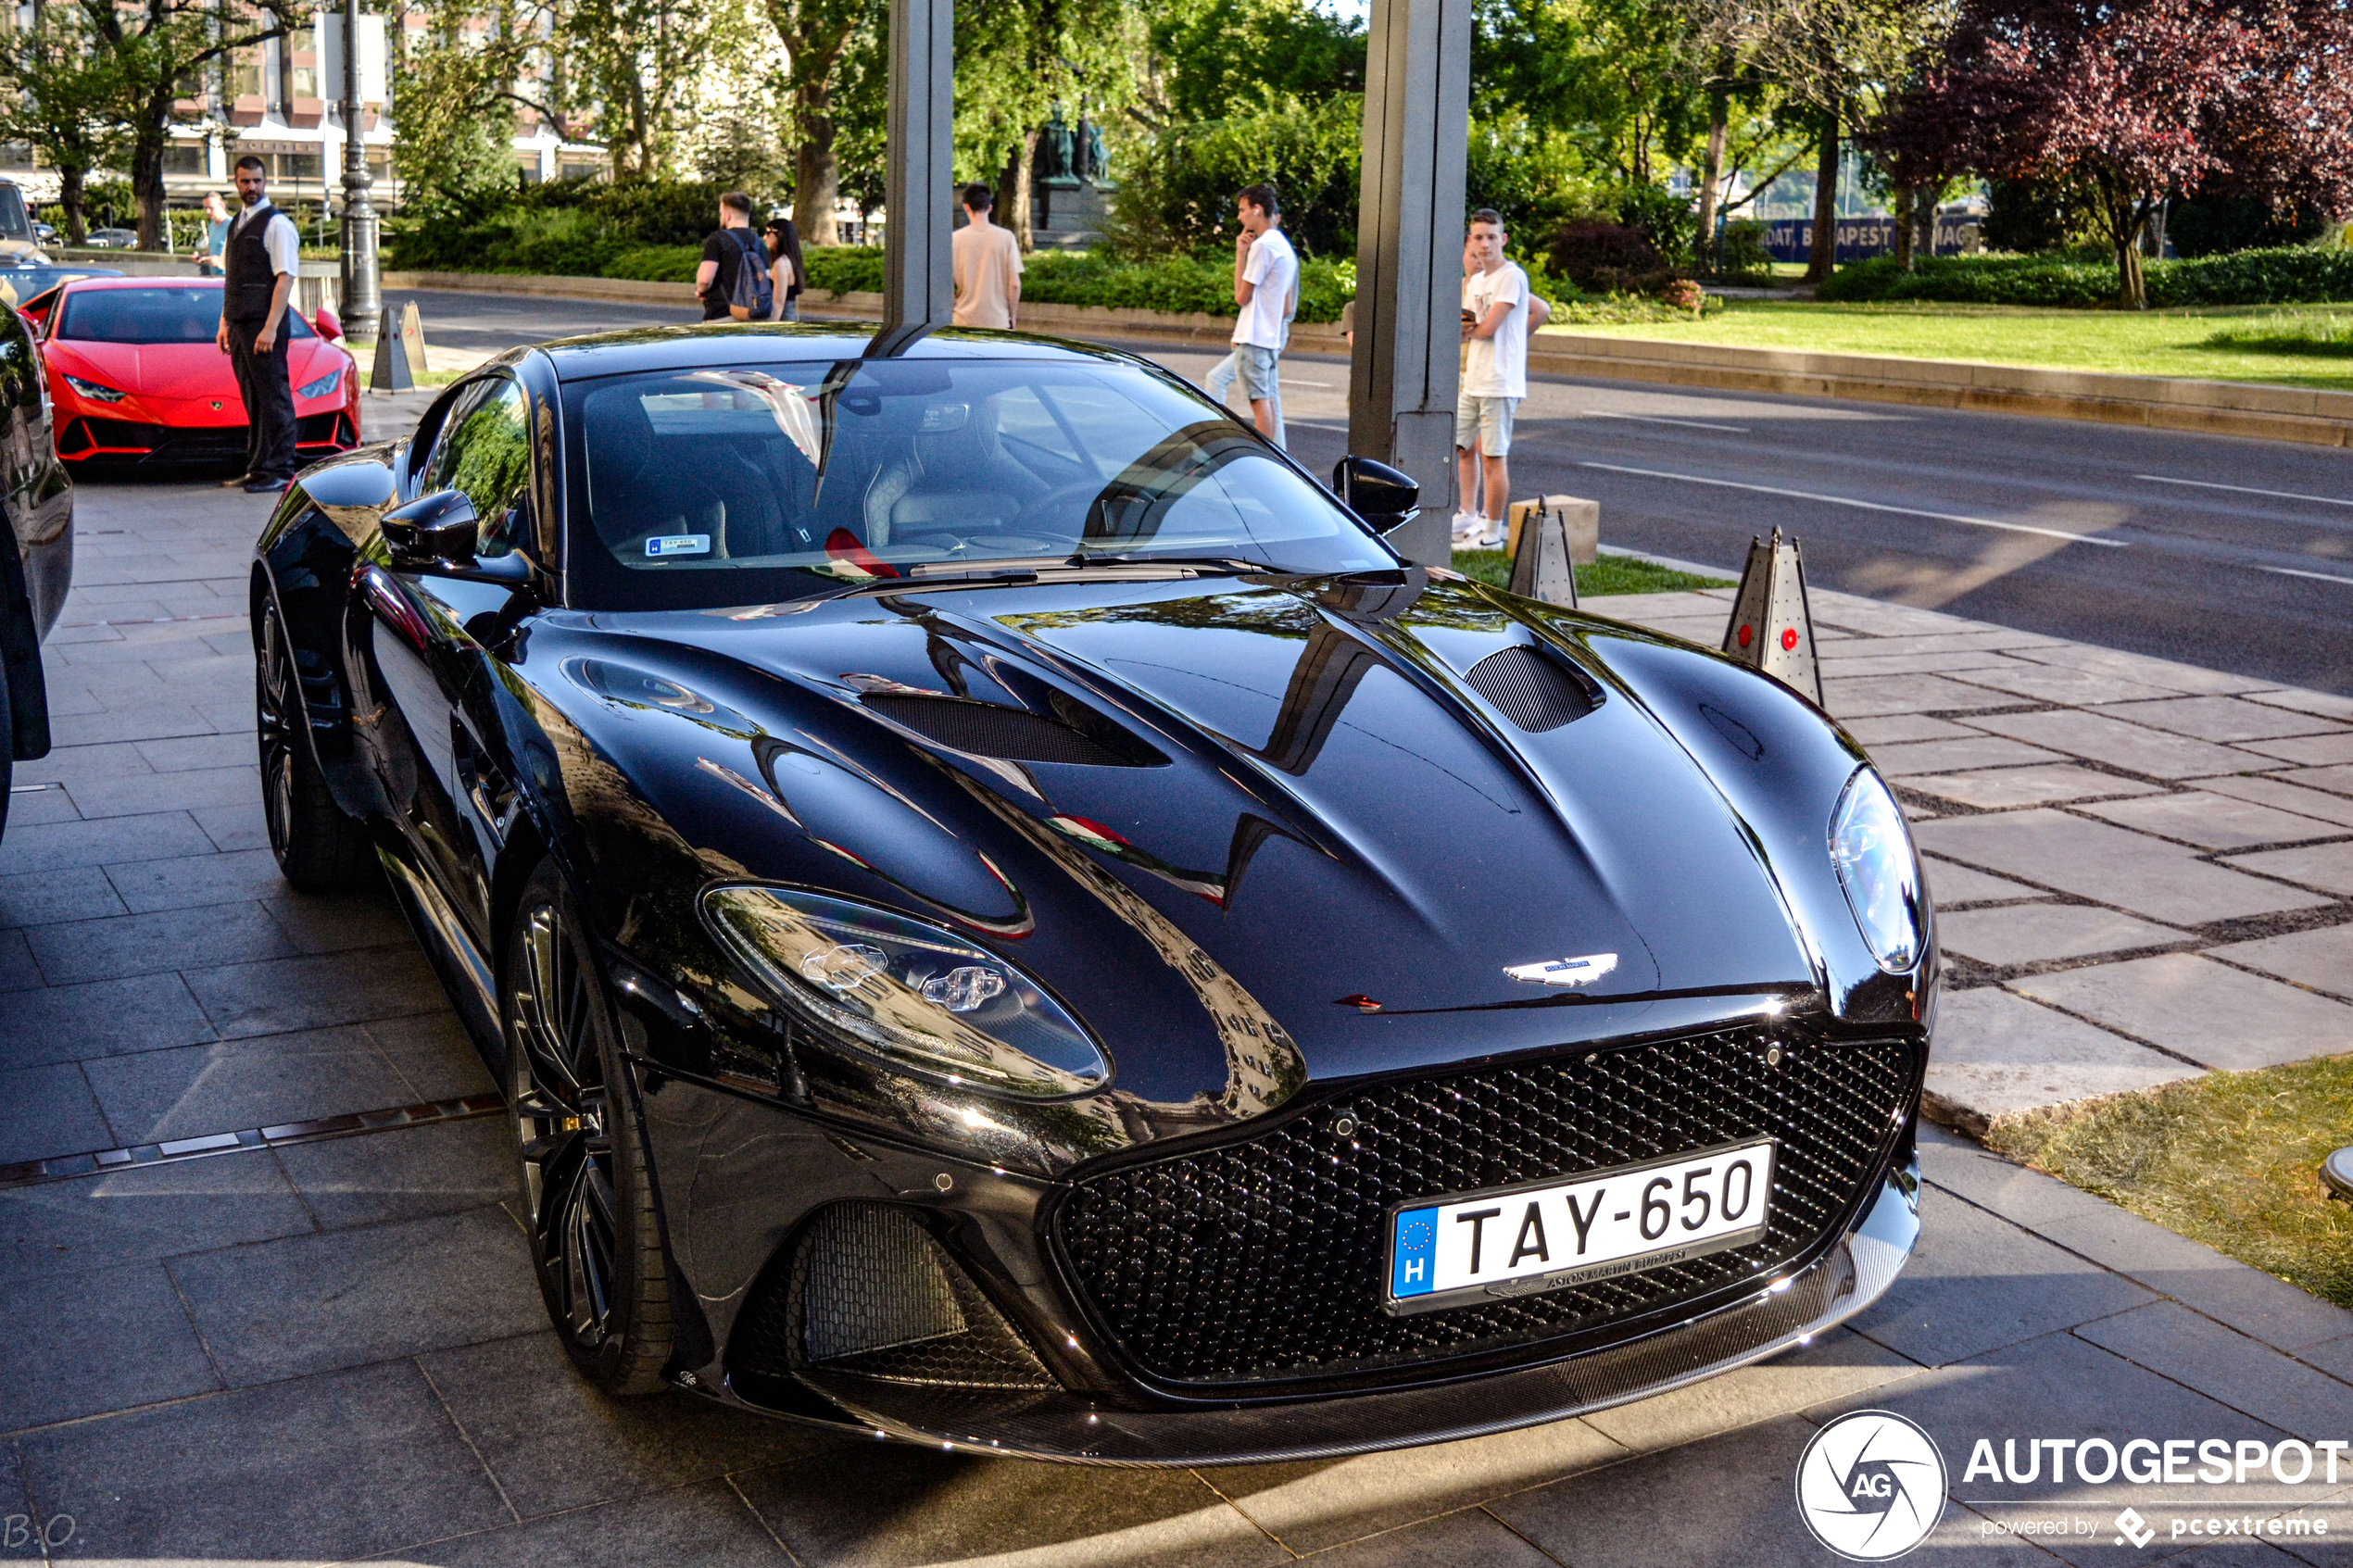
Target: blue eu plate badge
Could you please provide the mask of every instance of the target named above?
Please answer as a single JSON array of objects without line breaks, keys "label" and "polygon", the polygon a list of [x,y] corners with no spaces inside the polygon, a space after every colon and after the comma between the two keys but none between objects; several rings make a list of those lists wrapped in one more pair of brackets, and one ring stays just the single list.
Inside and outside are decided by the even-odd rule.
[{"label": "blue eu plate badge", "polygon": [[648,537],[644,551],[648,558],[690,555],[707,555],[711,548],[711,535],[698,534]]},{"label": "blue eu plate badge", "polygon": [[1430,1293],[1435,1287],[1435,1272],[1438,1211],[1435,1208],[1403,1211],[1396,1217],[1392,1260],[1391,1295],[1400,1298]]}]

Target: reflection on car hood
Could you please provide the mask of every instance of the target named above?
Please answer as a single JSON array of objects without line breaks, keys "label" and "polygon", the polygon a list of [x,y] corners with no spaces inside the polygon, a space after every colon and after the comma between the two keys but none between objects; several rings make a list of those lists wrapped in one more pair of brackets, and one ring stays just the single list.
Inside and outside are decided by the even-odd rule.
[{"label": "reflection on car hood", "polygon": [[[1021,933],[957,851],[923,847],[940,833],[979,850],[1017,886],[1036,928],[1018,951],[1107,1035],[1133,1087],[1140,1027],[1157,1050],[1181,1035],[1182,991],[1155,990],[1153,949],[1209,1009],[1276,1024],[1317,1077],[1462,1057],[1474,1038],[1502,1049],[1592,1035],[1543,1002],[1599,1002],[1629,1031],[1661,996],[1809,988],[1813,965],[1757,841],[1703,769],[1609,667],[1612,641],[1650,635],[1591,618],[1558,617],[1542,659],[1591,709],[1573,718],[1480,696],[1479,662],[1540,641],[1509,601],[1468,586],[1428,586],[1413,572],[1402,587],[1262,578],[933,592],[729,611],[560,617],[547,630],[581,687],[613,685],[560,649],[601,649],[691,694],[683,706],[717,711],[682,743],[648,725],[601,739],[673,823],[727,862],[788,879],[768,840],[806,833],[885,882],[830,879],[845,891],[970,914],[975,929]],[[765,731],[794,750],[889,784],[914,753],[939,787],[892,784],[868,810],[826,797],[824,831],[777,811],[732,814],[645,780],[691,776],[651,753],[690,751],[704,774],[758,793],[761,766],[712,742]],[[1604,955],[1581,986],[1512,978],[1507,970]],[[1126,976],[1102,973],[1106,930],[1137,934]],[[820,730],[794,716],[812,694],[829,718]],[[761,745],[786,797],[803,789]]]}]

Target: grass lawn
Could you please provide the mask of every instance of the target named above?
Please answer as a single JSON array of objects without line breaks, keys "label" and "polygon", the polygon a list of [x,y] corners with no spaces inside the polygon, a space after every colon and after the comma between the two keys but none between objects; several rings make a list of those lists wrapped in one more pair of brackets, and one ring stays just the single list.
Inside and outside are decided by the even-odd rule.
[{"label": "grass lawn", "polygon": [[2329,1151],[2353,1141],[2353,1055],[2248,1073],[2213,1073],[2196,1080],[2108,1098],[2082,1110],[2029,1116],[1995,1124],[1988,1142],[1994,1148],[2339,1305],[2353,1308],[2353,1205],[2328,1200],[2315,1173]]},{"label": "grass lawn", "polygon": [[2347,316],[2346,305],[2211,307],[2137,313],[1963,305],[1912,301],[1869,304],[1822,304],[1796,301],[1731,300],[1702,320],[1567,328],[1582,334],[1989,362],[2037,367],[2353,390],[2353,360],[2234,345],[2209,345],[2204,341],[2221,334],[2256,335],[2287,320]]},{"label": "grass lawn", "polygon": [[[1680,572],[1635,558],[1604,556],[1592,564],[1575,568],[1579,598],[1614,595],[1666,592],[1735,585],[1729,581]],[[1501,550],[1458,551],[1453,553],[1452,563],[1455,571],[1493,586],[1508,588],[1512,560]]]}]

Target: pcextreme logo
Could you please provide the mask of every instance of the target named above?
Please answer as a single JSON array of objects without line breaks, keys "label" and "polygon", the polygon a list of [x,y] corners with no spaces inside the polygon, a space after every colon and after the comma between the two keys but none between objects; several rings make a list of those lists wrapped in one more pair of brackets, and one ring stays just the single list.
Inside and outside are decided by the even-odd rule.
[{"label": "pcextreme logo", "polygon": [[1903,1556],[1927,1537],[1942,1515],[1946,1495],[1946,1471],[1939,1449],[1925,1431],[1909,1420],[1888,1411],[1868,1410],[1848,1413],[1816,1433],[1799,1459],[1795,1483],[1797,1508],[1808,1529],[1826,1549],[1849,1561],[1878,1562]]}]

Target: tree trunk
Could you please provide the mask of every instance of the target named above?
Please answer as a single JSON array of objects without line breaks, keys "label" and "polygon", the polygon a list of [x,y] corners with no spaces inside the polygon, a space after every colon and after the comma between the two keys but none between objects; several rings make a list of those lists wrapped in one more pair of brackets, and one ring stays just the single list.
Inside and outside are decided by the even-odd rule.
[{"label": "tree trunk", "polygon": [[1808,268],[1802,281],[1817,284],[1830,279],[1835,266],[1840,134],[1840,116],[1835,107],[1822,114],[1812,242]]},{"label": "tree trunk", "polygon": [[2146,217],[2146,207],[2129,198],[2108,194],[2103,204],[2119,271],[2119,307],[2135,311],[2146,308],[2145,281],[2139,246],[2140,232]]},{"label": "tree trunk", "polygon": [[1917,194],[1915,188],[1907,184],[1897,184],[1893,194],[1894,237],[1894,254],[1899,269],[1906,272],[1913,270],[1914,259]]},{"label": "tree trunk", "polygon": [[1718,80],[1709,94],[1709,119],[1695,232],[1695,247],[1704,270],[1712,275],[1720,271],[1716,229],[1729,117],[1729,88],[1724,80],[1731,69],[1729,57],[1718,62]]},{"label": "tree trunk", "polygon": [[84,185],[87,169],[74,165],[62,165],[59,169],[60,182],[60,198],[66,240],[69,245],[79,246],[87,235],[87,224],[84,209]]},{"label": "tree trunk", "polygon": [[1034,211],[1033,194],[1036,149],[1039,134],[1035,129],[1026,132],[1012,151],[998,195],[998,220],[1010,229],[1024,255],[1032,252]]},{"label": "tree trunk", "polygon": [[169,250],[169,241],[165,232],[166,196],[163,174],[164,116],[169,114],[170,103],[168,99],[161,103],[162,114],[144,114],[135,134],[132,160],[132,184],[139,206],[138,248],[148,251]]},{"label": "tree trunk", "polygon": [[793,219],[804,245],[833,245],[839,243],[835,213],[839,189],[839,161],[834,148],[835,126],[831,114],[810,111],[802,116],[803,138],[797,150]]}]

